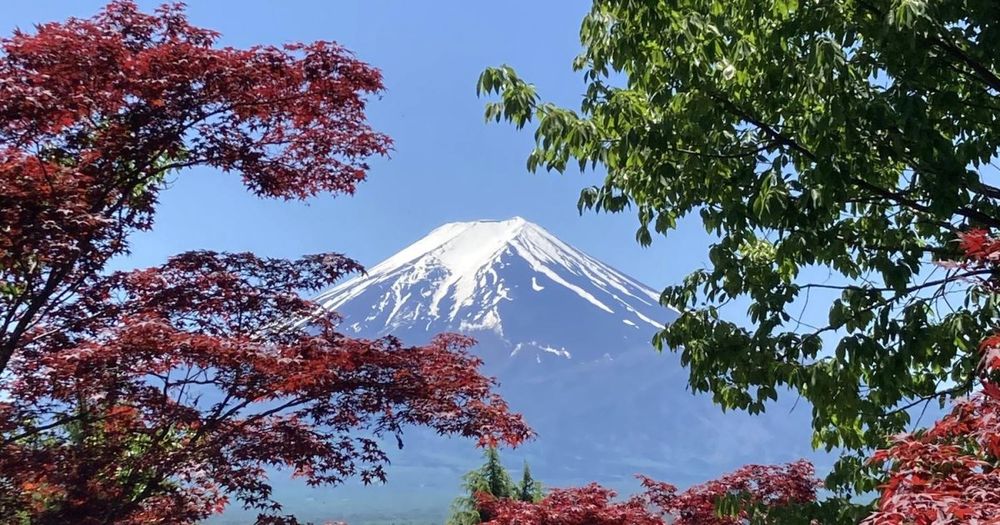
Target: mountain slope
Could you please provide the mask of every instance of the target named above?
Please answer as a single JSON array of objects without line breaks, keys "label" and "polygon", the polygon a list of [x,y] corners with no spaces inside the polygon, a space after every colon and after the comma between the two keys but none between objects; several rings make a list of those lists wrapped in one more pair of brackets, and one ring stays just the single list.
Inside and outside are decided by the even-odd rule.
[{"label": "mountain slope", "polygon": [[[481,221],[445,224],[370,270],[319,295],[317,301],[343,316],[342,329],[362,337],[396,336],[410,343],[419,343],[443,331],[465,332],[480,341],[473,351],[483,358],[485,371],[499,379],[501,395],[537,430],[538,439],[504,456],[515,468],[526,458],[537,477],[553,487],[597,481],[629,491],[635,487],[633,475],[639,472],[683,486],[709,478],[746,463],[783,462],[810,455],[809,406],[782,402],[761,416],[722,412],[705,396],[687,392],[687,374],[673,352],[655,353],[649,342],[654,333],[678,314],[657,304],[657,292],[557,239],[542,228],[518,217],[503,221]],[[403,434],[404,449],[393,452],[388,485],[380,487],[349,486],[315,490],[289,485],[276,495],[304,518],[319,521],[347,518],[354,525],[376,515],[398,519],[422,516],[439,524],[459,487],[461,474],[477,465],[479,453],[468,440],[442,438],[417,428]]]},{"label": "mountain slope", "polygon": [[[504,221],[482,221],[446,224],[368,271],[367,275],[340,284],[316,298],[321,304],[345,316],[344,329],[368,336],[389,334],[419,336],[442,331],[459,331],[502,344],[512,355],[530,359],[593,359],[617,351],[626,343],[648,343],[650,332],[676,317],[676,313],[659,306],[657,292],[566,244],[538,226],[518,217]],[[582,341],[579,328],[588,326]]]}]

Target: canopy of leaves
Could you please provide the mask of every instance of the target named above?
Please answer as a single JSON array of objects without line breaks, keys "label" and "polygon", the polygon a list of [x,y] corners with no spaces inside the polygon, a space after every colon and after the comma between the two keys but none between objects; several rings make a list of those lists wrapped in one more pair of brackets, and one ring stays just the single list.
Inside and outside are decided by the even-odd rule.
[{"label": "canopy of leaves", "polygon": [[[372,341],[350,339],[334,331],[337,317],[298,297],[296,291],[323,288],[357,264],[337,255],[312,256],[296,261],[261,259],[249,254],[194,252],[175,257],[161,267],[113,274],[79,290],[79,299],[53,313],[64,330],[26,346],[11,362],[11,372],[0,379],[5,398],[0,404],[0,476],[4,487],[0,507],[5,524],[27,513],[27,523],[192,523],[222,509],[230,497],[262,512],[262,524],[281,509],[271,498],[266,466],[286,467],[311,484],[337,484],[355,474],[367,482],[384,480],[386,458],[378,437],[398,438],[405,425],[427,425],[441,433],[477,438],[482,444],[518,443],[531,434],[526,425],[491,390],[494,382],[476,372],[481,361],[465,352],[472,341],[458,336],[442,336],[424,347],[405,347],[392,338]],[[288,317],[311,320],[289,326]]]},{"label": "canopy of leaves", "polygon": [[615,491],[599,486],[595,483],[584,487],[568,489],[555,489],[538,503],[531,503],[515,500],[495,498],[485,493],[478,495],[477,500],[479,505],[488,510],[493,518],[483,523],[492,525],[666,525],[656,512],[648,509],[647,504],[642,498],[636,497],[623,502],[614,501],[616,495]]},{"label": "canopy of leaves", "polygon": [[180,4],[164,6],[154,14],[143,14],[131,0],[115,0],[94,18],[38,25],[33,33],[18,32],[0,41],[0,289],[0,372],[25,341],[25,335],[53,308],[67,300],[112,257],[127,252],[129,233],[151,228],[157,197],[168,173],[194,166],[208,166],[240,174],[249,191],[264,197],[303,198],[320,192],[351,193],[366,174],[366,158],[387,153],[391,140],[369,128],[365,114],[366,96],[382,91],[382,75],[335,43],[288,44],[282,47],[216,48],[216,33],[189,25]]},{"label": "canopy of leaves", "polygon": [[311,484],[335,484],[352,475],[368,482],[384,479],[384,442],[398,439],[404,425],[423,425],[440,432],[476,438],[484,445],[521,442],[531,431],[492,391],[493,381],[481,375],[466,338],[445,335],[422,347],[407,347],[395,339],[356,340],[336,332],[336,316],[299,297],[300,291],[313,291],[360,267],[342,255],[322,254],[291,261],[258,258],[251,254],[185,253],[156,268],[106,275],[107,260],[127,252],[130,233],[151,228],[158,195],[170,173],[197,165],[240,174],[248,190],[262,197],[305,198],[321,192],[349,195],[366,176],[366,159],[387,153],[391,140],[369,128],[365,113],[366,98],[383,90],[381,74],[332,41],[249,48],[215,47],[216,33],[189,25],[179,3],[146,15],[130,0],[114,0],[97,17],[44,24],[0,42],[0,522],[37,524],[190,524],[222,509],[233,499],[260,512],[258,524],[296,524],[271,497],[268,467],[287,468]]},{"label": "canopy of leaves", "polygon": [[[970,525],[995,522],[1000,514],[1000,440],[1000,389],[996,382],[1000,375],[1000,335],[992,334],[981,343],[980,374],[984,390],[957,403],[952,412],[926,431],[896,437],[892,446],[875,454],[874,461],[887,466],[890,473],[889,481],[883,486],[877,511],[865,521],[862,525]],[[966,255],[962,267],[996,268],[1000,259],[1000,241],[989,237],[982,229],[963,234],[961,244]],[[980,288],[987,293],[996,294],[1000,289],[995,279],[980,281]]]},{"label": "canopy of leaves", "polygon": [[[616,492],[594,484],[579,488],[554,490],[536,503],[497,498],[485,493],[478,494],[478,503],[492,514],[492,520],[484,522],[493,525],[736,525],[747,523],[809,523],[801,509],[815,501],[819,480],[815,479],[812,465],[804,460],[782,466],[748,465],[717,479],[679,493],[673,485],[641,477],[645,492],[623,501],[615,501]],[[784,512],[786,516],[798,517],[799,521],[771,521],[772,515]]]},{"label": "canopy of leaves", "polygon": [[[506,66],[486,70],[479,80],[478,92],[500,96],[487,106],[486,117],[523,126],[535,120],[537,147],[528,158],[528,169],[564,170],[572,163],[606,168],[605,184],[582,191],[580,209],[616,212],[634,206],[641,223],[636,239],[646,245],[654,231],[667,234],[683,216],[694,214],[717,239],[709,253],[710,265],[663,292],[662,300],[684,312],[653,341],[681,352],[694,390],[710,392],[723,407],[760,411],[784,386],[812,403],[816,446],[857,450],[880,446],[909,423],[908,407],[971,390],[976,372],[976,343],[998,315],[995,301],[969,288],[963,278],[993,270],[937,267],[933,260],[954,255],[956,233],[972,226],[999,227],[997,173],[989,167],[1000,142],[1000,3],[988,0],[595,0],[580,29],[584,51],[574,64],[587,84],[578,112],[539,102],[535,88]],[[827,481],[864,491],[875,488],[859,454],[845,458]],[[723,319],[719,308],[734,301],[749,305],[745,323]],[[799,316],[806,304],[823,307],[829,310],[822,322],[804,322]]]},{"label": "canopy of leaves", "polygon": [[799,505],[815,501],[819,481],[815,478],[813,466],[804,459],[796,462],[781,466],[759,465],[747,465],[712,481],[692,487],[676,495],[667,485],[643,478],[643,482],[648,491],[648,498],[673,518],[670,522],[675,525],[740,525],[746,523],[768,523],[767,516],[777,510],[793,506],[796,511]]}]

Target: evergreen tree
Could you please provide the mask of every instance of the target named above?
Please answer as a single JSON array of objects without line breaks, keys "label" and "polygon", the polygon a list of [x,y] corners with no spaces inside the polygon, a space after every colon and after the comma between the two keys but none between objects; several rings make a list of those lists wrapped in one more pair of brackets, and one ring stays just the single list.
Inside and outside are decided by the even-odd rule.
[{"label": "evergreen tree", "polygon": [[543,495],[541,483],[533,479],[527,461],[525,461],[523,468],[522,479],[517,492],[517,499],[524,502],[537,503],[542,499]]},{"label": "evergreen tree", "polygon": [[482,477],[488,492],[492,495],[498,498],[510,498],[514,497],[516,493],[516,489],[515,485],[506,469],[502,465],[497,448],[489,447],[484,454],[486,461],[481,470],[480,475]]},{"label": "evergreen tree", "polygon": [[451,514],[447,521],[447,525],[474,525],[491,519],[489,514],[477,506],[475,496],[480,493],[486,493],[501,499],[512,499],[519,496],[519,489],[501,463],[499,452],[496,448],[490,447],[485,450],[484,455],[485,462],[481,467],[466,474],[463,478],[463,487],[466,494],[456,499],[452,505]]}]

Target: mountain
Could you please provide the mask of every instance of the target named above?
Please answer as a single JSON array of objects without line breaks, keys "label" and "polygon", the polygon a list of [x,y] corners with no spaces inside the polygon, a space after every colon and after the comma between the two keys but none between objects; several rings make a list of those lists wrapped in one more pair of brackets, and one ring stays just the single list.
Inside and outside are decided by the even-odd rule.
[{"label": "mountain", "polygon": [[316,297],[320,304],[345,316],[344,330],[369,336],[392,334],[418,340],[443,331],[459,331],[490,342],[489,355],[494,358],[499,345],[509,352],[508,360],[487,359],[488,366],[503,368],[511,362],[534,361],[536,365],[558,362],[580,362],[614,356],[624,348],[649,343],[651,333],[675,317],[677,313],[659,306],[657,292],[557,239],[542,228],[518,217],[503,221],[482,221],[446,224],[368,271],[367,275],[341,284]]},{"label": "mountain", "polygon": [[[518,217],[509,220],[446,223],[368,271],[317,296],[319,303],[343,316],[342,331],[366,338],[392,334],[409,343],[421,343],[441,332],[465,332],[480,341],[474,351],[483,358],[485,372],[500,379],[500,391],[513,409],[522,413],[539,435],[533,442],[501,455],[516,469],[527,458],[536,477],[552,487],[596,481],[628,491],[635,489],[634,474],[642,473],[683,486],[711,478],[745,463],[776,463],[811,456],[808,405],[782,401],[761,416],[721,412],[706,395],[693,395],[686,389],[687,375],[673,352],[657,353],[649,343],[655,331],[678,316],[676,311],[658,305],[658,292],[556,238],[539,226]],[[460,491],[461,475],[479,464],[479,451],[467,440],[443,438],[418,428],[403,435],[405,448],[393,451],[388,484],[382,487],[349,486],[326,489],[286,486],[275,494],[303,518],[321,521],[346,518],[352,523],[441,523],[450,501]]]}]

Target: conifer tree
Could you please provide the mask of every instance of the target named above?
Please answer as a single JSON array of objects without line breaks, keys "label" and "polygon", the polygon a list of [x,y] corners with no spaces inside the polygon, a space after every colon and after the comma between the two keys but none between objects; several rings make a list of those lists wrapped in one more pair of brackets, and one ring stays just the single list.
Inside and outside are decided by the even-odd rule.
[{"label": "conifer tree", "polygon": [[486,449],[484,455],[486,462],[483,466],[480,475],[485,483],[488,493],[498,498],[511,498],[515,496],[516,492],[516,487],[509,474],[502,464],[498,451],[494,446]]},{"label": "conifer tree", "polygon": [[450,516],[447,521],[447,525],[474,525],[491,520],[491,514],[477,504],[476,494],[482,495],[487,494],[497,499],[513,499],[519,496],[519,487],[515,484],[507,471],[502,464],[498,450],[494,447],[489,447],[484,452],[484,463],[481,467],[466,474],[463,478],[463,484],[466,494],[458,498],[453,502]]},{"label": "conifer tree", "polygon": [[521,484],[518,487],[517,499],[523,502],[536,503],[540,501],[543,497],[541,483],[533,479],[527,461],[524,462]]}]

